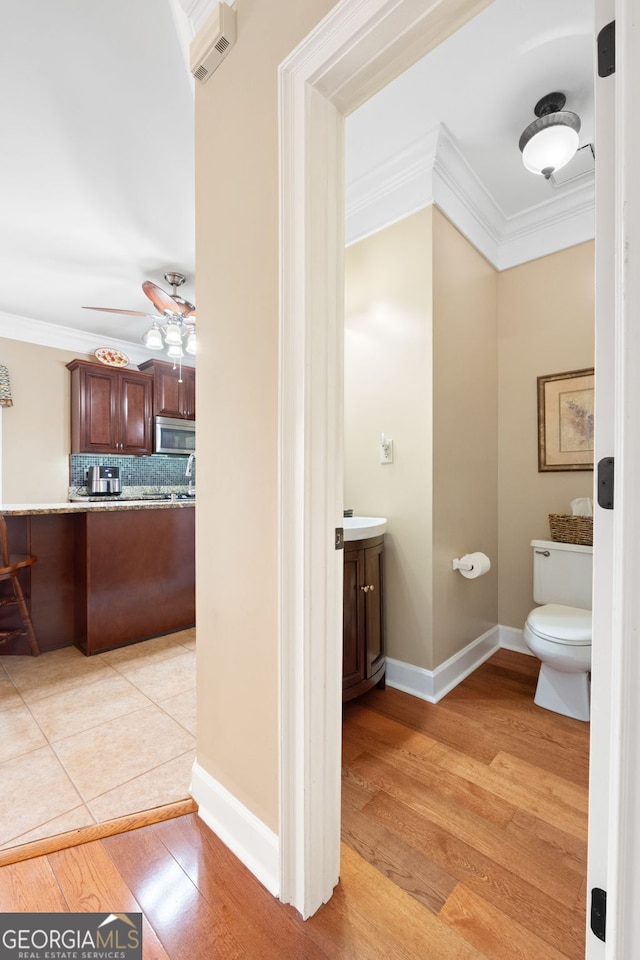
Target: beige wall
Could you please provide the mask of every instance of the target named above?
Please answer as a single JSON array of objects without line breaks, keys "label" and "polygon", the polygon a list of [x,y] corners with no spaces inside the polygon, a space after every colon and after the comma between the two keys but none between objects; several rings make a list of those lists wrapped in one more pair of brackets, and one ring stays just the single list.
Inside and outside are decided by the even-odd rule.
[{"label": "beige wall", "polygon": [[334,0],[269,0],[237,0],[238,40],[232,52],[207,83],[196,88],[196,225],[198,326],[199,492],[197,550],[198,689],[198,763],[273,830],[278,832],[278,637],[277,633],[278,321],[278,65],[332,7]]},{"label": "beige wall", "polygon": [[529,543],[532,538],[549,539],[548,514],[552,512],[569,512],[569,502],[576,497],[593,496],[593,472],[537,473],[537,377],[592,366],[594,362],[594,243],[589,242],[502,272],[499,279],[499,498],[500,510],[499,533],[500,570],[499,593],[499,616],[501,624],[521,628],[532,605],[532,558]]},{"label": "beige wall", "polygon": [[[537,377],[594,365],[594,243],[583,244],[498,274],[437,210],[422,211],[348,248],[346,260],[345,377],[345,505],[362,514],[387,515],[387,635],[389,656],[431,670],[496,623],[521,628],[533,603],[530,539],[549,538],[548,513],[567,512],[573,498],[593,495],[593,472],[537,472]],[[472,583],[451,571],[451,558],[476,549],[488,554],[493,564],[490,574]],[[394,438],[395,465],[379,466],[377,445],[381,431]],[[426,397],[433,376],[433,411]],[[432,274],[433,312],[429,307]]]},{"label": "beige wall", "polygon": [[4,503],[29,503],[66,501],[68,497],[70,440],[70,375],[65,364],[79,355],[69,351],[1,338],[0,343],[0,362],[9,368],[14,405],[2,411],[2,499]]},{"label": "beige wall", "polygon": [[[433,593],[434,599],[433,666],[440,664],[498,623],[497,587],[498,581],[498,372],[497,349],[497,272],[436,208],[434,212],[433,254],[433,369],[434,442],[433,447]],[[485,552],[493,563],[489,573],[471,582],[450,568],[453,558],[472,551]]]},{"label": "beige wall", "polygon": [[[435,207],[430,207],[350,247],[346,253],[345,366],[345,505],[360,514],[385,516],[390,520],[385,541],[385,587],[387,647],[390,657],[431,670],[497,623],[497,273]],[[487,553],[495,564],[489,575],[472,582],[451,570],[451,559],[476,549]],[[394,439],[394,464],[379,464],[380,432]]]},{"label": "beige wall", "polygon": [[[431,431],[431,314],[432,308],[431,257],[432,208],[427,208],[346,249],[345,265],[345,505],[359,515],[386,516],[389,522],[385,540],[385,618],[388,656],[426,668],[431,666],[431,622],[432,618],[431,543],[432,436]],[[381,432],[394,440],[394,464],[381,465],[379,454]]]}]

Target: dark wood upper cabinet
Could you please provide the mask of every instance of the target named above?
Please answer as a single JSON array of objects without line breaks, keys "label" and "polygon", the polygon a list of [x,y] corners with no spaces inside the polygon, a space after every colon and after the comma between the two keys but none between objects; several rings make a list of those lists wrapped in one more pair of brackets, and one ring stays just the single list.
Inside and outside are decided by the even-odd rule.
[{"label": "dark wood upper cabinet", "polygon": [[195,420],[195,369],[191,367],[174,367],[173,363],[153,358],[139,365],[139,370],[152,373],[154,378],[153,411],[154,416],[163,416],[180,419]]},{"label": "dark wood upper cabinet", "polygon": [[71,453],[84,453],[134,455],[150,455],[153,451],[152,416],[153,376],[149,373],[125,369],[111,368],[87,361],[75,360],[66,365],[71,372]]}]

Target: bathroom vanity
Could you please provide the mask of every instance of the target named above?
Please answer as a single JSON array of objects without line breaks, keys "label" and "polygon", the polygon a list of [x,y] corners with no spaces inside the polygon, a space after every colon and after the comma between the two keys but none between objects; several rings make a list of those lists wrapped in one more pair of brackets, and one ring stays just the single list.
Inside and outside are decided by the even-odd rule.
[{"label": "bathroom vanity", "polygon": [[[385,662],[383,598],[384,534],[386,521],[376,518],[345,518],[343,621],[343,702],[350,700],[366,692],[376,685],[383,687],[385,678]],[[372,521],[365,524],[359,521]]]}]

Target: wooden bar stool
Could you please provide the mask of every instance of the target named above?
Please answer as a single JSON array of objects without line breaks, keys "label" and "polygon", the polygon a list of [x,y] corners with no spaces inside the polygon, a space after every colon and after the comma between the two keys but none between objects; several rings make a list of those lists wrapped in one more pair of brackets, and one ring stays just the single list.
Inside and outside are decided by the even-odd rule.
[{"label": "wooden bar stool", "polygon": [[29,642],[32,655],[37,657],[40,652],[36,636],[31,620],[28,607],[18,578],[20,570],[33,565],[38,558],[33,555],[11,557],[9,551],[7,528],[4,516],[0,514],[0,549],[2,564],[0,568],[0,581],[11,581],[13,596],[0,596],[0,608],[17,606],[23,622],[22,629],[0,631],[0,645],[8,640],[22,636],[26,636]]}]

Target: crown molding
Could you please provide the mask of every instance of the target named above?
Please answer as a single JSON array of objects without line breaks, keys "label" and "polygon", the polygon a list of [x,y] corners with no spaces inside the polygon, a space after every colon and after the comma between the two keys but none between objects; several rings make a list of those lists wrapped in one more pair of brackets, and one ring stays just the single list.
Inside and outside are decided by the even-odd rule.
[{"label": "crown molding", "polygon": [[[83,355],[91,355],[99,347],[106,347],[124,352],[133,364],[137,365],[155,356],[159,359],[167,359],[166,355],[146,350],[142,344],[99,335],[76,329],[4,312],[0,312],[0,337],[64,350]],[[193,358],[183,358],[182,366],[194,366]]]},{"label": "crown molding", "polygon": [[186,15],[191,25],[192,35],[194,36],[211,13],[218,4],[218,0],[177,0],[177,1]]},{"label": "crown molding", "polygon": [[450,132],[442,123],[437,129],[419,138],[398,154],[349,184],[345,196],[347,245],[352,244],[432,203],[436,205],[497,270],[503,270],[595,238],[595,179],[593,174],[586,175],[572,188],[512,217],[507,217],[463,155]]},{"label": "crown molding", "polygon": [[590,175],[564,194],[521,212],[518,216],[507,219],[503,231],[499,269],[504,270],[517,265],[584,242],[595,238],[595,177]]},{"label": "crown molding", "polygon": [[373,170],[347,185],[345,196],[345,238],[347,246],[360,240],[428,205],[433,202],[431,174],[436,152],[438,131],[434,130],[418,139]]},{"label": "crown molding", "polygon": [[438,129],[437,145],[431,173],[434,202],[478,250],[495,266],[500,270],[501,239],[505,218],[503,212],[461,152],[446,126],[442,124]]}]

